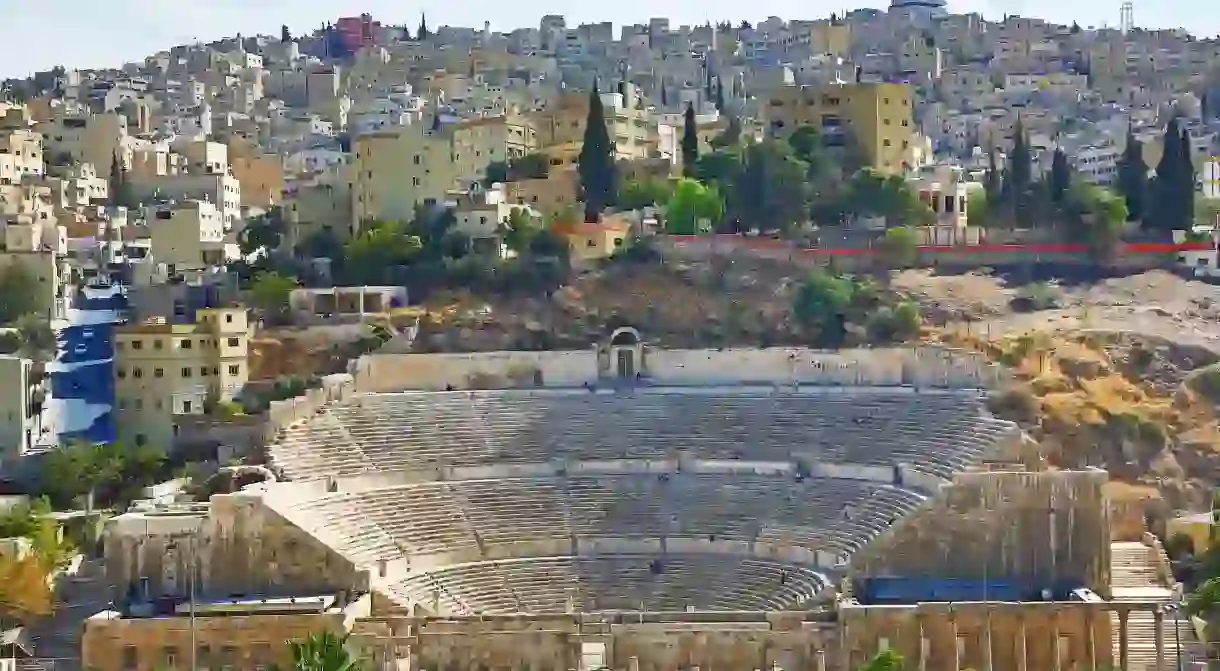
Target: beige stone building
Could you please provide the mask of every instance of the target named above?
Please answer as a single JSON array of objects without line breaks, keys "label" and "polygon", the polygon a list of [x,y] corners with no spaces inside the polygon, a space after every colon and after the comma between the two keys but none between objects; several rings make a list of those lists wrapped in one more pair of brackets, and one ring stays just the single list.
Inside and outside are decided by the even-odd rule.
[{"label": "beige stone building", "polygon": [[163,318],[117,329],[115,335],[115,365],[116,409],[120,442],[139,445],[148,444],[170,448],[176,434],[176,417],[183,415],[202,415],[214,401],[231,399],[248,381],[249,341],[253,334],[253,326],[245,307],[199,310],[194,324],[169,324]]},{"label": "beige stone building", "polygon": [[855,141],[871,167],[890,174],[900,174],[911,168],[909,156],[915,141],[915,127],[913,119],[913,88],[907,84],[873,83],[866,82],[813,86],[782,86],[772,91],[764,106],[764,113],[772,134],[785,138],[803,125],[815,127],[826,146],[844,146],[846,142]]},{"label": "beige stone building", "polygon": [[87,162],[93,165],[100,175],[110,175],[114,159],[117,154],[124,161],[128,153],[128,128],[126,119],[122,114],[108,113],[93,115],[76,115],[66,114],[61,111],[52,120],[36,124],[35,130],[43,136],[45,161],[67,162],[72,163]]},{"label": "beige stone building", "polygon": [[151,253],[155,262],[185,269],[194,269],[222,264],[225,260],[224,242],[225,224],[218,208],[213,203],[199,200],[189,200],[149,208],[151,213],[148,220]]},{"label": "beige stone building", "polygon": [[[649,159],[660,155],[657,122],[651,109],[645,107],[637,89],[633,84],[625,84],[623,92],[601,92],[604,113],[610,138],[615,147],[615,158],[622,160]],[[575,144],[577,154],[583,141],[588,113],[589,94],[585,92],[573,92],[560,96],[553,105],[535,115],[540,146],[545,148]]]},{"label": "beige stone building", "polygon": [[19,184],[23,178],[41,176],[45,173],[42,135],[32,129],[32,123],[24,107],[13,107],[4,112],[0,119],[0,184]]}]

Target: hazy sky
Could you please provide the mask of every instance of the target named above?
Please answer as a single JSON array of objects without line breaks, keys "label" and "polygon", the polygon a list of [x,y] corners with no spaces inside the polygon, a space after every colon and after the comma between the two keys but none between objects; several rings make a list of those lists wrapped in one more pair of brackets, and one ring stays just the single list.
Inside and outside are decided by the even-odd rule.
[{"label": "hazy sky", "polygon": [[[173,45],[196,40],[205,41],[235,34],[278,34],[281,23],[289,25],[294,34],[309,31],[334,18],[368,12],[384,23],[417,24],[420,11],[426,11],[430,27],[445,24],[477,27],[489,20],[496,31],[537,24],[541,14],[565,14],[571,23],[611,20],[617,24],[642,22],[651,16],[667,16],[676,24],[733,19],[761,20],[772,14],[787,19],[821,17],[848,7],[889,5],[887,0],[773,0],[749,3],[727,0],[617,0],[613,2],[561,2],[557,0],[516,0],[512,2],[421,0],[196,0],[0,0],[0,77],[22,76],[60,64],[70,67],[105,67],[139,59]],[[957,12],[979,11],[993,18],[1009,13],[1038,16],[1064,23],[1074,20],[1083,25],[1117,25],[1120,0],[949,0],[950,9]],[[1135,0],[1135,23],[1148,27],[1186,27],[1197,35],[1210,36],[1220,33],[1220,13],[1214,10],[1216,0]]]}]

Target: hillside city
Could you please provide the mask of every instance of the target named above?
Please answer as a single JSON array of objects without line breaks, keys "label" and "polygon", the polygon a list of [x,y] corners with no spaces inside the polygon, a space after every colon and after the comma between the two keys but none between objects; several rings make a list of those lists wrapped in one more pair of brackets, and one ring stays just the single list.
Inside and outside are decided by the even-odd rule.
[{"label": "hillside city", "polygon": [[[1220,554],[1214,517],[1220,446],[1220,39],[1137,26],[1131,2],[1121,4],[1113,27],[1059,25],[1032,17],[949,13],[943,0],[892,0],[889,9],[857,9],[820,18],[570,25],[558,14],[510,31],[430,24],[430,17],[340,16],[309,34],[249,35],[171,47],[113,70],[71,62],[0,86],[0,612],[0,669],[630,669],[697,669],[713,658],[742,669],[1163,669],[1220,661]],[[791,630],[840,632],[797,645],[777,617],[728,619],[724,631],[770,630],[768,643],[671,642],[616,639],[635,616],[677,637],[704,611],[801,613]],[[1011,531],[1035,539],[1026,569],[1023,541],[966,535],[975,498]],[[568,630],[585,652],[560,654],[489,628],[485,618],[517,633]],[[941,536],[941,574],[892,559]],[[881,604],[908,604],[922,624],[889,633]],[[850,441],[821,461],[779,441]],[[865,389],[862,402],[799,393],[805,386]],[[880,580],[903,572],[945,582],[925,591]],[[968,606],[944,625],[938,602],[984,604],[986,623]],[[689,401],[737,385],[775,395]],[[1028,601],[1067,603],[1060,611],[995,612]],[[543,520],[561,520],[566,533],[539,533]]]}]

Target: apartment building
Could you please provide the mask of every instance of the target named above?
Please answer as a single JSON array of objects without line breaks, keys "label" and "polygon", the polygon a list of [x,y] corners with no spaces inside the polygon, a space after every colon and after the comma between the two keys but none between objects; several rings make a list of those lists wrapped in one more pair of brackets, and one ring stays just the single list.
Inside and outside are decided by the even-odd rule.
[{"label": "apartment building", "polygon": [[249,340],[253,335],[253,325],[245,307],[199,309],[193,324],[171,324],[162,316],[141,323],[118,328],[115,333],[115,378],[117,422],[120,442],[139,445],[151,444],[170,449],[176,434],[176,417],[183,415],[202,415],[215,401],[232,399],[248,381]]},{"label": "apartment building", "polygon": [[449,130],[452,134],[454,170],[459,179],[479,179],[484,175],[489,164],[495,162],[507,162],[524,156],[538,149],[537,134],[531,119],[514,114],[466,120],[453,124]]},{"label": "apartment building", "polygon": [[858,82],[805,87],[790,86],[775,88],[766,103],[764,112],[772,135],[785,137],[804,124],[817,128],[824,142],[829,147],[843,147],[851,136],[871,167],[883,172],[894,174],[902,172],[911,167],[909,156],[915,140],[914,122],[912,116],[914,94],[910,84]]},{"label": "apartment building", "polygon": [[6,127],[5,122],[8,117],[0,118],[0,184],[18,184],[25,177],[41,177],[44,173],[43,138],[40,134],[26,127]]},{"label": "apartment building", "polygon": [[122,114],[108,113],[93,115],[70,115],[59,111],[58,115],[49,121],[36,124],[35,131],[42,134],[46,161],[62,164],[84,162],[92,164],[99,174],[109,175],[116,155],[126,157],[128,133],[126,119]]},{"label": "apartment building", "polygon": [[0,355],[0,383],[6,391],[0,395],[0,464],[27,453],[36,444],[41,433],[42,406],[45,399],[44,377],[32,360],[13,355]]},{"label": "apartment building", "polygon": [[312,180],[290,183],[285,187],[282,206],[287,227],[284,242],[288,249],[295,248],[314,234],[324,231],[329,231],[342,241],[357,233],[359,219],[353,219],[352,187],[348,176],[348,165],[339,165],[328,168]]},{"label": "apartment building", "polygon": [[[615,146],[615,158],[626,160],[652,158],[658,155],[658,134],[652,110],[644,106],[637,86],[627,83],[622,86],[622,91],[601,93],[601,97],[608,133]],[[588,113],[589,93],[574,92],[561,95],[555,103],[536,115],[539,143],[544,148],[576,146],[576,153],[583,141]]]},{"label": "apartment building", "polygon": [[412,220],[417,206],[441,201],[449,190],[458,185],[459,174],[453,158],[453,135],[442,128],[434,129],[423,124],[413,124],[399,129],[368,134],[355,139],[351,166],[352,184],[352,222],[356,224],[366,220]]},{"label": "apartment building", "polygon": [[147,217],[152,255],[155,261],[183,269],[195,269],[224,263],[224,220],[218,208],[210,201],[188,200],[150,208]]}]

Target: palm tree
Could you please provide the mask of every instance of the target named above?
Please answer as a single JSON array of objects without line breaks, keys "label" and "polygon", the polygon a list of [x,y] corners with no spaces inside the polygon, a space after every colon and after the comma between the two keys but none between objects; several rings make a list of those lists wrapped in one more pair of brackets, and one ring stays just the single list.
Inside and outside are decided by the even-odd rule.
[{"label": "palm tree", "polygon": [[[351,655],[346,647],[347,635],[340,636],[329,630],[311,635],[303,640],[289,642],[293,659],[292,671],[364,671],[366,667],[364,661]],[[272,665],[273,671],[282,671],[278,666]]]}]

